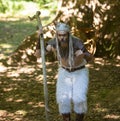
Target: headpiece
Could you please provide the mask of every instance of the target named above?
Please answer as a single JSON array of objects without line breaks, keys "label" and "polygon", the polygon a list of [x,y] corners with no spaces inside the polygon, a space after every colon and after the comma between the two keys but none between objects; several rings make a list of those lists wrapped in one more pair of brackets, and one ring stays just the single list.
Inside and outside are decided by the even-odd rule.
[{"label": "headpiece", "polygon": [[70,28],[69,25],[68,25],[64,23],[58,23],[56,26],[56,31],[61,31],[70,32]]}]

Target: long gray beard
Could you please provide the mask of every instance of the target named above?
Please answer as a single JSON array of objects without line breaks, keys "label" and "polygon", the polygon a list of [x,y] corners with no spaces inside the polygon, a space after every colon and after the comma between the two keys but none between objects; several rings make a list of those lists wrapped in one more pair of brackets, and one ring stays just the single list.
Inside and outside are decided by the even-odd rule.
[{"label": "long gray beard", "polygon": [[68,47],[69,43],[67,42],[65,43],[59,43],[59,48],[60,54],[62,58],[66,58],[67,60],[69,53],[69,45]]},{"label": "long gray beard", "polygon": [[[69,35],[69,45],[68,45],[68,49],[67,50],[64,50],[64,51],[60,49],[64,49],[59,46],[59,43],[57,37],[56,37],[56,48],[57,48],[57,56],[60,66],[62,66],[62,63],[61,63],[61,58],[63,58],[63,56],[65,56],[66,58],[68,58],[68,62],[71,69],[74,66],[74,54],[73,54],[74,52],[73,52],[73,42],[72,42],[72,38],[71,35]],[[65,51],[67,51],[66,53]],[[64,54],[66,54],[64,55]],[[62,51],[63,51],[63,52]]]}]

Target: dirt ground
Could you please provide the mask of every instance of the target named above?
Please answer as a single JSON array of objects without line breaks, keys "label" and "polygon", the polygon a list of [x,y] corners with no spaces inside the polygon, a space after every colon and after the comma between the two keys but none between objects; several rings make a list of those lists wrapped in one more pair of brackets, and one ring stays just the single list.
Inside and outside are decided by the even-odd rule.
[{"label": "dirt ground", "polygon": [[[4,65],[1,61],[0,66],[0,121],[45,121],[44,95],[43,86],[43,80],[42,67],[40,63],[25,64],[13,66],[14,65]],[[85,117],[85,121],[120,121],[120,59],[109,60],[100,58],[96,58],[94,62],[95,63],[88,64],[89,69],[90,73],[90,78],[88,94],[88,111]],[[58,111],[58,107],[56,103],[55,95],[56,85],[57,71],[58,67],[57,66],[57,62],[49,63],[47,62],[47,72],[48,92],[49,106],[50,112],[48,113],[49,117],[49,121],[62,121],[62,119]],[[72,121],[74,121],[75,116],[73,111],[72,114]]]}]

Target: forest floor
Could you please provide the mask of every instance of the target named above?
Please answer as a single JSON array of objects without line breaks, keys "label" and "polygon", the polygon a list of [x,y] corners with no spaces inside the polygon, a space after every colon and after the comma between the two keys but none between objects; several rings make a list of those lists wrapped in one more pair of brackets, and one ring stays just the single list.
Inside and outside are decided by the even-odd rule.
[{"label": "forest floor", "polygon": [[[12,65],[6,66],[1,63],[0,66],[0,121],[45,121],[44,97],[43,84],[43,80],[41,64],[36,62],[36,63],[14,66]],[[105,60],[101,58],[96,58],[94,63],[88,65],[90,72],[90,80],[88,94],[88,111],[85,117],[85,121],[119,121],[120,119],[120,85],[120,68],[119,59],[111,60]],[[51,63],[47,63],[47,80],[48,84],[49,100],[49,106],[50,110],[49,115],[49,120],[52,121],[63,121],[60,119],[62,119],[58,112],[58,107],[56,103],[55,94],[56,87],[57,69],[57,62]],[[72,120],[75,118],[74,113],[72,113]]]}]

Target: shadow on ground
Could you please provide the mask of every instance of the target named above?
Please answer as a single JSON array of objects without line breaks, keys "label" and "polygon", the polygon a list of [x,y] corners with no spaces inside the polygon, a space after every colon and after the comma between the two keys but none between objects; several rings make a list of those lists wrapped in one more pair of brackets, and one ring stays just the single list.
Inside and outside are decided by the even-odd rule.
[{"label": "shadow on ground", "polygon": [[[41,64],[39,63],[25,64],[16,66],[10,65],[5,66],[1,62],[0,67],[0,121],[45,121],[44,97],[43,86],[43,81],[42,79],[43,77]],[[120,119],[120,99],[119,95],[120,93],[119,89],[120,85],[120,66],[119,59],[113,60],[106,60],[101,58],[97,58],[96,57],[94,65],[93,63],[88,65],[90,69],[90,79],[88,95],[88,111],[85,118],[85,121],[119,121]],[[47,63],[47,79],[48,83],[49,101],[49,106],[50,110],[49,115],[49,120],[52,121],[62,121],[61,117],[58,112],[58,108],[56,102],[55,95],[57,72],[57,62],[52,62],[54,63]],[[73,120],[74,118],[74,113],[72,118]]]}]

